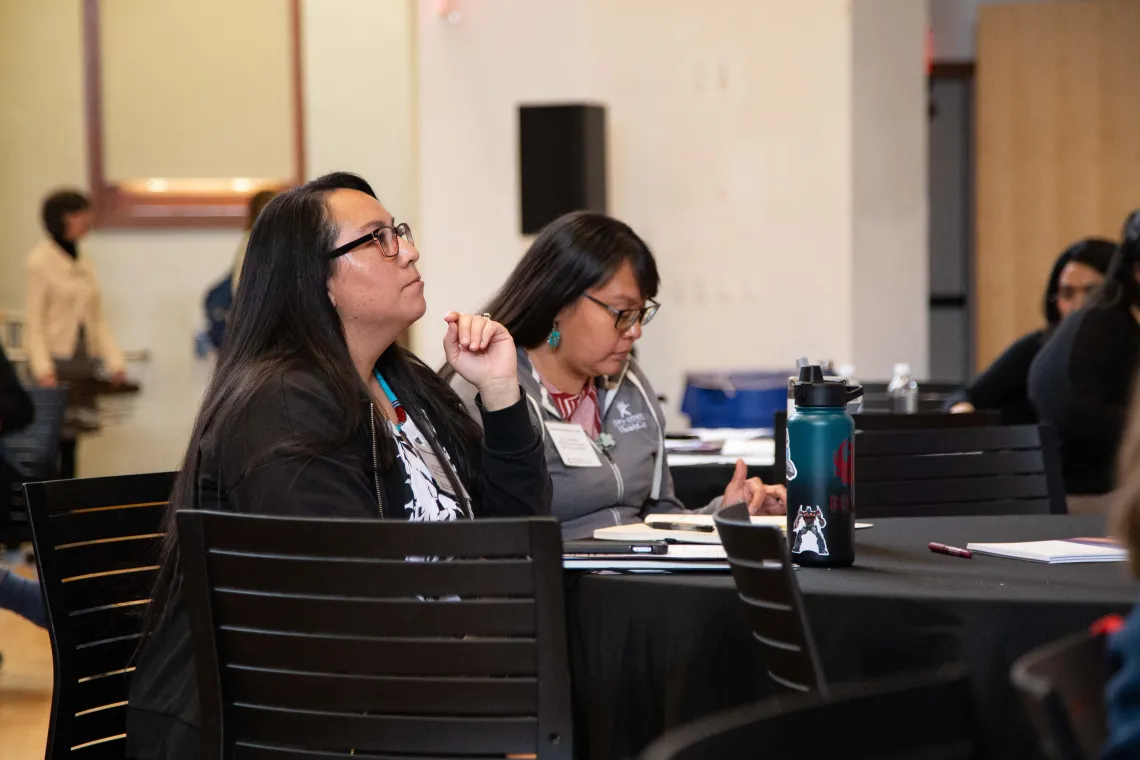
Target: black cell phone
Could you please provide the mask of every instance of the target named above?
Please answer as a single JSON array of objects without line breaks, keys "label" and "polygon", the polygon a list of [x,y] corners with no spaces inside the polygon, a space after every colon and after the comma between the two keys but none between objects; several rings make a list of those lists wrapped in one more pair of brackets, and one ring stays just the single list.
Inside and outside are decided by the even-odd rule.
[{"label": "black cell phone", "polygon": [[661,530],[665,530],[686,531],[702,533],[714,533],[716,528],[712,525],[671,522],[653,522],[647,524],[654,529]]},{"label": "black cell phone", "polygon": [[662,541],[626,542],[590,540],[583,541],[566,541],[563,545],[563,555],[580,555],[613,554],[630,555],[634,554],[659,555],[668,553],[668,544]]}]

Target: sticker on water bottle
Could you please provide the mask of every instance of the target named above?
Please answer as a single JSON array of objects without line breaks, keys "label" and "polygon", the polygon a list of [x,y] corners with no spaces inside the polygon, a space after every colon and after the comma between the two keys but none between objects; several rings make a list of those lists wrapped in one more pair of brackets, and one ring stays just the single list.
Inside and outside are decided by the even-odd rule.
[{"label": "sticker on water bottle", "polygon": [[801,504],[792,528],[794,539],[791,553],[813,552],[821,556],[829,556],[827,545],[822,531],[828,524],[821,507]]},{"label": "sticker on water bottle", "polygon": [[795,479],[797,475],[797,469],[791,457],[790,434],[785,431],[786,468],[786,482],[789,482]]}]

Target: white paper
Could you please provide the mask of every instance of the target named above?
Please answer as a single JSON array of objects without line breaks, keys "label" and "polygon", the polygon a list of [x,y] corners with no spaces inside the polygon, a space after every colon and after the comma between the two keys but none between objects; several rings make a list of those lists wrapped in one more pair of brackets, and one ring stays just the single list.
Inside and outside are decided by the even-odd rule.
[{"label": "white paper", "polygon": [[1047,540],[1043,541],[1003,543],[967,543],[967,549],[974,553],[1016,559],[1053,564],[1087,563],[1094,562],[1118,562],[1127,560],[1127,550],[1118,545],[1112,544],[1097,545],[1078,543],[1074,540]]},{"label": "white paper", "polygon": [[547,432],[555,446],[564,465],[568,467],[601,467],[602,463],[594,446],[581,426],[577,424],[546,422],[546,428]]},{"label": "white paper", "polygon": [[721,456],[729,456],[755,458],[774,462],[775,454],[775,441],[771,437],[751,440],[726,441],[721,450]]},{"label": "white paper", "polygon": [[678,467],[708,465],[734,465],[737,459],[743,459],[748,466],[755,467],[766,467],[775,465],[774,451],[768,454],[759,456],[725,456],[721,454],[679,453],[673,452],[667,453],[667,461],[670,467]]},{"label": "white paper", "polygon": [[775,432],[770,428],[758,428],[754,429],[736,428],[694,428],[686,432],[691,435],[696,435],[701,441],[731,441],[748,440],[765,437],[771,438]]},{"label": "white paper", "polygon": [[[721,541],[718,532],[697,532],[685,530],[671,530],[654,528],[652,524],[669,523],[678,523],[715,526],[712,515],[696,514],[677,514],[668,513],[648,516],[643,523],[635,523],[598,529],[594,531],[593,538],[600,540],[619,541],[633,543],[658,540],[667,540],[683,544],[719,545]],[[786,515],[752,516],[751,520],[754,525],[777,527],[786,532]],[[858,530],[873,527],[871,523],[856,522],[854,527]]]},{"label": "white paper", "polygon": [[730,570],[728,562],[708,561],[683,561],[664,559],[641,559],[625,560],[618,558],[608,558],[603,555],[589,558],[566,557],[563,561],[564,570],[577,570],[627,572],[664,572],[687,571],[710,572],[726,572]]}]

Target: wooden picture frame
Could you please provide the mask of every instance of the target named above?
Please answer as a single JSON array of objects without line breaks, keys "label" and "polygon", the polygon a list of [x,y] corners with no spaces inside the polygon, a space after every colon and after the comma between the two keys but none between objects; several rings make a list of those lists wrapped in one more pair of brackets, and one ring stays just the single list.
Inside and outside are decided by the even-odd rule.
[{"label": "wooden picture frame", "polygon": [[[219,178],[217,185],[194,191],[175,185],[169,188],[163,180],[150,180],[142,186],[111,182],[105,174],[102,62],[103,56],[100,33],[100,0],[83,0],[83,49],[86,135],[90,190],[98,228],[239,228],[244,226],[250,195],[266,186],[251,186],[240,177]],[[304,159],[303,80],[300,0],[286,0],[289,15],[291,60],[290,83],[292,96],[294,176],[273,181],[272,189],[280,189],[301,183],[305,174]]]}]

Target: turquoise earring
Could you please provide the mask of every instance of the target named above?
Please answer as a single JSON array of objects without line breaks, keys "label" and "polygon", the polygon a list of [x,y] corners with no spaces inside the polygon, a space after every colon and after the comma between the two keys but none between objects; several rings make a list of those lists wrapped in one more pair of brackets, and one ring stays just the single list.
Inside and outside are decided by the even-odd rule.
[{"label": "turquoise earring", "polygon": [[560,345],[561,341],[561,335],[556,323],[547,340],[548,345],[553,349],[557,349]]}]

